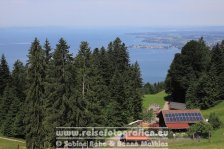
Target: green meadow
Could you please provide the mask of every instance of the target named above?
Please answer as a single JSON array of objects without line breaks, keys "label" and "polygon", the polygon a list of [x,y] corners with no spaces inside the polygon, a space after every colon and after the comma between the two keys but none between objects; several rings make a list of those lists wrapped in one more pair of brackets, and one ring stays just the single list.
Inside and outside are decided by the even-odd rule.
[{"label": "green meadow", "polygon": [[[25,141],[20,139],[18,140],[19,139],[9,138],[2,137],[0,134],[0,149],[26,149]],[[22,143],[23,142],[25,143]]]},{"label": "green meadow", "polygon": [[143,108],[145,109],[149,107],[149,105],[154,103],[160,105],[160,106],[162,109],[165,102],[164,97],[168,96],[167,95],[164,90],[163,92],[162,90],[162,92],[156,94],[152,94],[144,95],[143,98]]}]

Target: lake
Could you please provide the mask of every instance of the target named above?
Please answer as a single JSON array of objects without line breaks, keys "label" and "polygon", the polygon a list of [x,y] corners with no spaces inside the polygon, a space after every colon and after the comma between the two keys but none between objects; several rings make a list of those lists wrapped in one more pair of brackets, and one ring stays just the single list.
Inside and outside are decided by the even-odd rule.
[{"label": "lake", "polygon": [[[91,49],[98,48],[103,46],[106,47],[109,42],[114,40],[116,37],[120,37],[121,39],[127,46],[135,44],[143,44],[142,39],[128,33],[134,33],[155,31],[155,29],[141,28],[75,28],[51,27],[42,27],[38,28],[0,28],[0,54],[4,53],[11,69],[13,64],[15,60],[19,59],[26,63],[27,59],[28,50],[31,44],[35,37],[36,37],[41,41],[42,45],[47,37],[53,47],[53,49],[61,36],[67,41],[70,46],[70,52],[76,55],[81,41],[88,41],[90,45]],[[143,81],[152,83],[164,80],[175,53],[179,52],[180,50],[176,48],[162,49],[156,49],[134,48],[129,48],[128,50],[130,57],[131,63],[134,63],[136,60],[140,64]]]}]

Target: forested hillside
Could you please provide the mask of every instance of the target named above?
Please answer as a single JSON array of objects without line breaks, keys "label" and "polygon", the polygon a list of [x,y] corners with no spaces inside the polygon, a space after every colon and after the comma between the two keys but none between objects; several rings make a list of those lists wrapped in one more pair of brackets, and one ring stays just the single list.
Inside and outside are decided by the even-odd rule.
[{"label": "forested hillside", "polygon": [[11,72],[4,55],[1,56],[0,70],[0,127],[1,133],[5,136],[25,138],[26,142],[28,148],[41,148],[55,145],[55,128],[59,126],[77,126],[81,127],[94,126],[123,126],[134,120],[141,118],[142,108],[142,100],[141,96],[142,80],[138,63],[130,64],[127,49],[124,43],[118,38],[109,44],[107,48],[103,48],[91,50],[87,42],[81,42],[78,54],[74,57],[69,51],[69,45],[62,37],[54,50],[47,39],[43,46],[42,46],[37,38],[33,41],[28,54],[28,61],[25,65],[19,60],[16,61]]},{"label": "forested hillside", "polygon": [[181,53],[176,54],[168,72],[165,83],[166,88],[166,92],[170,95],[171,100],[181,102],[186,102],[188,108],[199,108],[204,109],[208,108],[212,106],[219,101],[224,99],[224,41],[215,45],[211,50],[206,44],[202,37],[197,41],[190,41],[182,48]]}]

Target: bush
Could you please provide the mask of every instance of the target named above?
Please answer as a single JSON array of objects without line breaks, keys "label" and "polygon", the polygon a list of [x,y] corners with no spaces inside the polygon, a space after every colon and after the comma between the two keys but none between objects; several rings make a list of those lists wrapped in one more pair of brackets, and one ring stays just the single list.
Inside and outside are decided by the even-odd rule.
[{"label": "bush", "polygon": [[154,117],[153,111],[151,110],[146,110],[143,114],[143,120],[149,122],[151,122]]},{"label": "bush", "polygon": [[188,134],[191,136],[196,136],[194,135],[199,136],[200,136],[204,138],[209,138],[210,132],[211,131],[213,130],[213,126],[212,128],[211,124],[204,122],[201,122],[197,123],[191,126],[190,127],[188,131]]},{"label": "bush", "polygon": [[220,119],[216,113],[211,113],[209,116],[209,123],[212,125],[213,129],[217,129],[221,127],[222,125],[222,123]]},{"label": "bush", "polygon": [[171,139],[175,138],[174,137],[173,135],[175,134],[170,130],[168,134],[168,138]]}]

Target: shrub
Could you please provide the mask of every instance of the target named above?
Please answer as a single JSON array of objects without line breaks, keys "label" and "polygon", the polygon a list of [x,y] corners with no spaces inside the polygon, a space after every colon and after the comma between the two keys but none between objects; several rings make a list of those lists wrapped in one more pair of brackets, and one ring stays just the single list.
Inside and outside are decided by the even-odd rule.
[{"label": "shrub", "polygon": [[146,110],[143,114],[143,120],[149,122],[151,122],[154,117],[153,111],[151,110]]},{"label": "shrub", "polygon": [[201,122],[197,123],[191,126],[190,127],[188,131],[188,134],[191,136],[196,136],[194,135],[199,136],[200,136],[204,138],[209,138],[210,132],[213,128],[211,125],[211,124],[204,122]]},{"label": "shrub", "polygon": [[220,119],[216,113],[211,113],[209,116],[209,123],[212,125],[213,129],[217,129],[221,127],[222,125],[222,123]]}]

